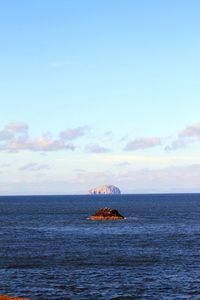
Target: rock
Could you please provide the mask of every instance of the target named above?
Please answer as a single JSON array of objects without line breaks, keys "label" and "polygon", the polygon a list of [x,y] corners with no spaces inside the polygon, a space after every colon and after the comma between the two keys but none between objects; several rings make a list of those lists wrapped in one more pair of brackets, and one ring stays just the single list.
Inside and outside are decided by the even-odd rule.
[{"label": "rock", "polygon": [[94,220],[115,220],[124,219],[124,218],[117,210],[105,207],[106,208],[102,208],[98,210],[95,214],[89,217],[89,219]]},{"label": "rock", "polygon": [[121,192],[119,188],[113,185],[101,185],[103,186],[99,186],[93,189],[89,190],[89,194],[95,195],[98,194],[119,194],[117,195],[121,194]]}]

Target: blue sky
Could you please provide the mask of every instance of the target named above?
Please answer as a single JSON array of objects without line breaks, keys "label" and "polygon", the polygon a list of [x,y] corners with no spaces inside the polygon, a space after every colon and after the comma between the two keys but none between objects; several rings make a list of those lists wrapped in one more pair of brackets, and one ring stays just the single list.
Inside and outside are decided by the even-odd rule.
[{"label": "blue sky", "polygon": [[60,194],[85,193],[90,188],[100,184],[109,183],[118,185],[124,193],[141,192],[200,192],[200,157],[199,153],[200,139],[200,92],[199,83],[200,57],[200,4],[198,0],[141,1],[97,0],[20,1],[9,0],[0,2],[0,98],[1,110],[0,133],[0,194]]}]

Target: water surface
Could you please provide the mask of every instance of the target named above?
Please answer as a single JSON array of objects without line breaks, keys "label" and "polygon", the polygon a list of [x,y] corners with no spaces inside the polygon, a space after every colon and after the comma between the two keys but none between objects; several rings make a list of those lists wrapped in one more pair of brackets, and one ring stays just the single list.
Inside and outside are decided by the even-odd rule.
[{"label": "water surface", "polygon": [[[166,195],[132,195],[110,196],[46,196],[0,197],[0,294],[8,294],[27,297],[38,300],[91,299],[200,299],[200,194],[168,194]],[[100,208],[106,206],[117,209],[127,219],[115,221],[91,221],[86,218]]]}]

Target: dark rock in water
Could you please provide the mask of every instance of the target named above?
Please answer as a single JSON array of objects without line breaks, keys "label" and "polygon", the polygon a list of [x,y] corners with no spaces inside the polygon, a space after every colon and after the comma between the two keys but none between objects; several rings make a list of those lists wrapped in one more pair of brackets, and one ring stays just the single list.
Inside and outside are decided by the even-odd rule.
[{"label": "dark rock in water", "polygon": [[105,207],[106,208],[102,208],[98,210],[95,214],[89,217],[89,219],[94,220],[115,220],[124,219],[124,218],[117,210]]}]

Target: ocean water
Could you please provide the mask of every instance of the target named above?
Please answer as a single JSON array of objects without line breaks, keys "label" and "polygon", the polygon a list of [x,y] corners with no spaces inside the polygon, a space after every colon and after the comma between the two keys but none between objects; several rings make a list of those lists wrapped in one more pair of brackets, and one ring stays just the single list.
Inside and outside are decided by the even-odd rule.
[{"label": "ocean water", "polygon": [[[31,299],[51,300],[80,299],[200,299],[200,194],[167,194],[165,195],[132,195],[110,196],[38,196],[0,197],[0,294],[4,294],[27,297]],[[91,221],[86,218],[98,209],[105,206],[117,209],[127,219],[116,221]]]}]

